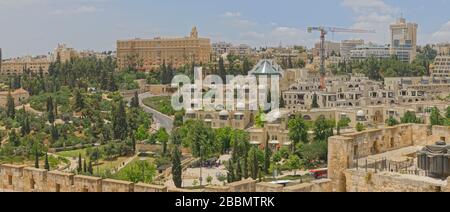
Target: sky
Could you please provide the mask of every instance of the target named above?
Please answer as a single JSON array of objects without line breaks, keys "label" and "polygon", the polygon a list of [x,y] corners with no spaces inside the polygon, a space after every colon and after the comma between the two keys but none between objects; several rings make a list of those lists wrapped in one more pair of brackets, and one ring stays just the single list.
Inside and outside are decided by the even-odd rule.
[{"label": "sky", "polygon": [[180,37],[189,35],[191,28],[197,26],[200,36],[210,38],[212,42],[223,41],[239,44],[244,43],[254,46],[303,45],[310,47],[320,38],[318,33],[307,33],[307,26],[324,26],[375,30],[376,34],[329,34],[327,40],[335,40],[360,38],[380,44],[389,43],[389,25],[402,15],[409,21],[419,24],[418,40],[419,44],[442,42],[450,42],[450,0],[250,0],[99,0],[0,0],[0,46],[3,50],[3,58],[31,55],[39,55],[46,54],[54,49],[60,42],[79,50],[84,49],[100,51],[115,50],[117,39],[165,37]]}]

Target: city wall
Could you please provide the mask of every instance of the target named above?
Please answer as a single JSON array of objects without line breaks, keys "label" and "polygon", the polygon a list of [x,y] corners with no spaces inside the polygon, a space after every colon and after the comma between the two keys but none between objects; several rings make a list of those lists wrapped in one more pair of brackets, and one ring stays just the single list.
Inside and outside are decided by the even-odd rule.
[{"label": "city wall", "polygon": [[225,186],[207,186],[205,189],[195,190],[172,188],[169,189],[165,186],[152,185],[140,183],[135,184],[131,182],[109,179],[105,179],[88,176],[76,175],[69,173],[57,171],[50,171],[28,167],[21,165],[15,165],[5,164],[0,166],[0,191],[9,192],[331,192],[331,180],[320,180],[309,183],[285,187],[281,185],[277,185],[263,182],[258,184],[256,180],[248,179],[228,184]]},{"label": "city wall", "polygon": [[13,165],[5,164],[0,166],[0,191],[13,192],[167,192],[167,187],[163,186],[152,185],[139,183],[135,184],[130,182],[108,179],[104,179],[95,177],[78,175],[57,171],[50,171],[32,168],[20,165]]},{"label": "city wall", "polygon": [[[423,146],[434,143],[439,140],[450,141],[450,127],[435,126],[431,128],[427,125],[415,124],[405,124],[392,127],[388,127],[381,129],[370,130],[362,132],[341,135],[329,138],[328,147],[328,176],[331,181],[333,191],[342,192],[359,190],[351,186],[354,180],[347,178],[354,176],[345,172],[352,167],[352,163],[357,159],[364,158],[369,156],[383,153],[411,146]],[[397,186],[392,187],[402,187],[402,183]],[[376,187],[381,190],[383,187]],[[368,189],[358,189],[363,191]],[[399,182],[398,180],[391,183]]]},{"label": "city wall", "polygon": [[406,175],[395,173],[387,172],[375,173],[374,170],[367,172],[360,170],[351,169],[345,171],[346,183],[346,188],[347,192],[450,192],[448,180],[439,180],[426,177],[417,176],[411,175]]}]

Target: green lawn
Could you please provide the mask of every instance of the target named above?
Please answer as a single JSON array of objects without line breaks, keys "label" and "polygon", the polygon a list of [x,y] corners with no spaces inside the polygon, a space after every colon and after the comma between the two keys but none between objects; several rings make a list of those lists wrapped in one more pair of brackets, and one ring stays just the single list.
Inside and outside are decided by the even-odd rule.
[{"label": "green lawn", "polygon": [[56,153],[56,155],[57,155],[68,158],[78,158],[81,153],[81,155],[82,158],[86,158],[86,149],[78,149],[80,150],[65,151]]},{"label": "green lawn", "polygon": [[150,97],[143,100],[143,103],[147,106],[152,108],[166,115],[167,115],[171,116],[175,114],[175,110],[172,108],[171,103],[171,97],[167,96],[157,96],[155,97]]}]

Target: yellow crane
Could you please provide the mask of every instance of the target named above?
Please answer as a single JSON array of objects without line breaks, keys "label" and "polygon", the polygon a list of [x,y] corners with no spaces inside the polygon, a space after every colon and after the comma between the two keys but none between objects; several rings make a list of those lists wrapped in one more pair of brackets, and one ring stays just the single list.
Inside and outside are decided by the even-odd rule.
[{"label": "yellow crane", "polygon": [[322,90],[324,90],[326,86],[325,79],[326,75],[325,64],[326,55],[325,54],[325,39],[326,35],[330,32],[335,33],[375,33],[375,31],[373,30],[352,29],[339,28],[335,27],[325,27],[322,26],[318,27],[308,27],[308,33],[312,33],[314,31],[318,31],[321,33],[320,40],[320,63],[321,85],[320,85]]}]

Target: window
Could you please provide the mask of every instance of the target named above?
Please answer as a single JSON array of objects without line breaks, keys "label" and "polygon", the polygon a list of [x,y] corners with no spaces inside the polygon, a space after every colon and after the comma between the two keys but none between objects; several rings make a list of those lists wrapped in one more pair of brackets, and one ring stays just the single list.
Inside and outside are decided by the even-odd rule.
[{"label": "window", "polygon": [[10,175],[8,175],[8,185],[12,186],[11,185],[13,184],[12,180],[12,176]]},{"label": "window", "polygon": [[60,184],[56,184],[55,187],[55,192],[60,192],[61,188],[61,185]]}]

